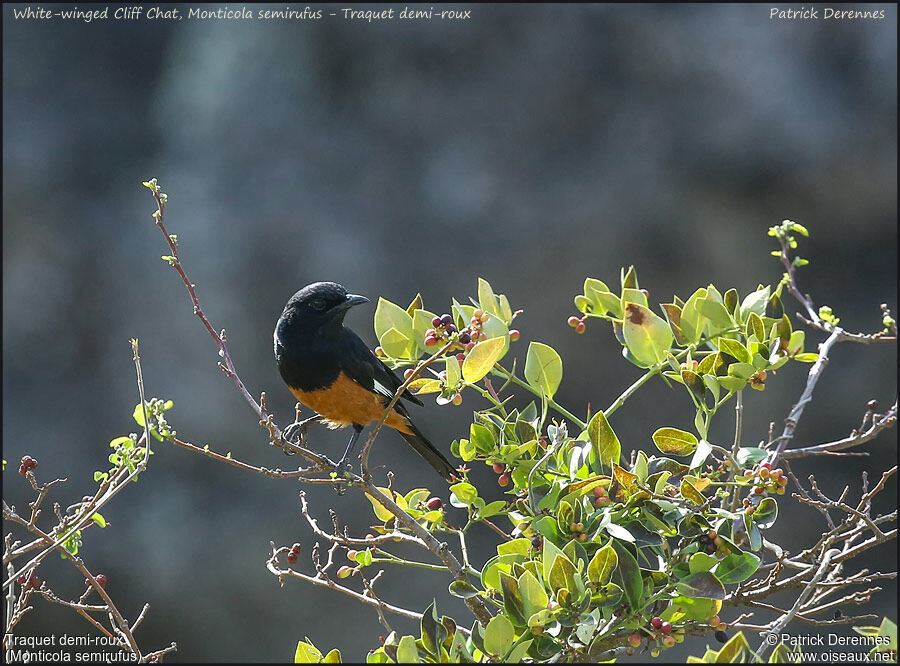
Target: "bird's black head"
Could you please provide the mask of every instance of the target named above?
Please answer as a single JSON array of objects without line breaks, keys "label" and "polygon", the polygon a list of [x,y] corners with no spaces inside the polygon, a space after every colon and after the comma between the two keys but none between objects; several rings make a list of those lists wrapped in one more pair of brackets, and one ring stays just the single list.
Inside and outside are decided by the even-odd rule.
[{"label": "bird's black head", "polygon": [[352,306],[368,302],[366,297],[346,293],[346,289],[340,284],[332,282],[316,282],[305,287],[294,294],[287,303],[282,314],[282,319],[288,319],[310,330],[340,326],[347,311]]}]

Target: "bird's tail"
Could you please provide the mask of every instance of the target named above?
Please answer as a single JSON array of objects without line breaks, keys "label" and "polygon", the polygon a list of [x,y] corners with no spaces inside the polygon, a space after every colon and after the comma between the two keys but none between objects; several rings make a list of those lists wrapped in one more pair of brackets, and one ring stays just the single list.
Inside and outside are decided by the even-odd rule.
[{"label": "bird's tail", "polygon": [[435,446],[431,444],[428,440],[408,418],[406,424],[409,428],[410,432],[398,431],[416,452],[426,460],[447,482],[454,481],[458,476],[455,468]]}]

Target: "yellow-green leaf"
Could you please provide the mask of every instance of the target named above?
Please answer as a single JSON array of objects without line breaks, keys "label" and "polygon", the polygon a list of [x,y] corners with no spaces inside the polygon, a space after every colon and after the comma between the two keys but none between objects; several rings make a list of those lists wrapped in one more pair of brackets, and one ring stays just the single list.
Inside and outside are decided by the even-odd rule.
[{"label": "yellow-green leaf", "polygon": [[486,376],[493,366],[500,358],[505,345],[505,338],[499,337],[478,342],[467,355],[462,367],[462,375],[464,380],[469,383],[474,383]]},{"label": "yellow-green leaf", "polygon": [[524,373],[527,381],[533,388],[538,389],[547,396],[552,398],[558,388],[562,378],[563,369],[561,357],[553,348],[545,344],[533,341],[529,345]]}]

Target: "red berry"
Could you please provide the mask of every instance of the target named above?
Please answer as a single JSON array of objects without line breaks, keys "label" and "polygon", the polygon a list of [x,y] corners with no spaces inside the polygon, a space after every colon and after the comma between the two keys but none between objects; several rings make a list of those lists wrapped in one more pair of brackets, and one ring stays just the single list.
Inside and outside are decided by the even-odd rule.
[{"label": "red berry", "polygon": [[458,406],[462,404],[463,400],[461,393],[457,393],[452,399],[452,401],[451,401],[453,405]]},{"label": "red berry", "polygon": [[711,530],[707,533],[707,537],[711,540],[715,540],[718,536],[715,530]]},{"label": "red berry", "polygon": [[599,507],[603,507],[612,504],[612,500],[607,496],[603,495],[605,496],[600,496],[595,498],[595,506]]},{"label": "red berry", "polygon": [[581,319],[577,317],[573,316],[570,316],[567,321],[568,325],[574,328],[575,327],[580,323],[581,323]]},{"label": "red berry", "polygon": [[784,473],[782,469],[778,468],[776,469],[771,471],[771,475],[773,479],[780,479],[783,475]]},{"label": "red berry", "polygon": [[642,640],[640,634],[636,633],[629,636],[629,643],[632,647],[636,647],[640,646]]},{"label": "red berry", "polygon": [[432,511],[436,510],[440,510],[442,507],[442,500],[437,497],[433,497],[426,502],[427,508]]},{"label": "red berry", "polygon": [[436,328],[442,324],[442,318],[438,316],[435,316],[432,320],[431,322],[432,326]]},{"label": "red berry", "polygon": [[470,342],[465,343],[465,348],[467,352],[472,350],[474,347],[476,343],[474,342],[468,341]]},{"label": "red berry", "polygon": [[18,576],[16,580],[16,583],[20,585],[24,585],[25,584],[27,580],[26,576],[23,574],[19,576]]},{"label": "red berry", "polygon": [[674,636],[667,635],[662,638],[662,644],[667,648],[672,648],[676,643]]},{"label": "red berry", "polygon": [[766,468],[771,471],[771,463],[767,462],[765,462],[760,465],[761,469],[762,467]]},{"label": "red berry", "polygon": [[716,550],[716,545],[713,543],[709,543],[707,546],[707,551],[710,553],[714,553]]},{"label": "red berry", "polygon": [[498,474],[503,474],[506,470],[506,465],[502,463],[497,462],[492,465],[493,471]]},{"label": "red berry", "polygon": [[514,342],[518,340],[520,337],[520,332],[516,329],[512,329],[509,331],[510,341]]},{"label": "red berry", "polygon": [[489,320],[490,316],[488,313],[483,313],[481,314],[480,319],[481,323],[485,323]]},{"label": "red berry", "polygon": [[456,356],[457,359],[460,364],[461,365],[462,365],[466,358],[464,353],[457,353]]},{"label": "red berry", "polygon": [[658,630],[660,629],[663,623],[663,622],[660,617],[656,616],[658,617],[653,617],[651,620],[651,625],[653,629]]},{"label": "red berry", "polygon": [[769,469],[765,467],[761,467],[758,473],[759,478],[765,480],[769,475],[770,471]]},{"label": "red berry", "polygon": [[788,481],[787,477],[782,476],[778,478],[778,484],[783,487],[787,485]]},{"label": "red berry", "polygon": [[40,579],[34,571],[32,571],[25,585],[25,589],[34,589],[40,587],[41,583]]},{"label": "red berry", "polygon": [[434,346],[438,344],[439,343],[439,339],[433,335],[429,336],[427,336],[424,341],[425,346]]},{"label": "red berry", "polygon": [[480,321],[482,316],[484,313],[482,309],[478,308],[477,308],[473,311],[472,315],[472,319]]},{"label": "red berry", "polygon": [[721,622],[721,621],[718,615],[714,615],[709,621],[710,626],[715,627],[716,627],[720,626]]},{"label": "red berry", "polygon": [[404,372],[404,379],[408,379],[413,373],[414,372],[414,368],[407,368]]},{"label": "red berry", "polygon": [[592,490],[594,496],[598,498],[606,495],[606,491],[603,485],[597,485]]},{"label": "red berry", "polygon": [[504,473],[505,474],[501,474],[498,478],[498,484],[502,487],[504,487],[508,485],[510,480],[508,474]]},{"label": "red berry", "polygon": [[24,466],[26,465],[20,465],[18,472],[20,475],[25,476],[29,470]]},{"label": "red berry", "polygon": [[353,573],[354,569],[348,566],[343,566],[338,569],[337,574],[338,578],[347,578]]},{"label": "red berry", "polygon": [[671,623],[667,621],[662,622],[659,628],[661,632],[665,635],[671,634],[673,627]]},{"label": "red berry", "polygon": [[580,322],[576,325],[575,330],[577,334],[582,334],[585,330],[585,325],[583,321],[578,321]]},{"label": "red berry", "polygon": [[460,334],[458,339],[461,344],[468,345],[471,339],[470,334],[464,331]]},{"label": "red berry", "polygon": [[453,318],[450,314],[443,314],[440,318],[440,322],[445,326],[449,326],[454,323]]}]

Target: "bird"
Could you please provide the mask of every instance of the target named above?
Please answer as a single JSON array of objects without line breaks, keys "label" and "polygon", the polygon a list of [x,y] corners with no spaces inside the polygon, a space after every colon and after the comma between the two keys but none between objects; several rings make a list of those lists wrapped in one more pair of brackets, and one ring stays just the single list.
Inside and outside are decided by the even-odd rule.
[{"label": "bird", "polygon": [[[329,428],[353,427],[353,433],[344,455],[337,466],[339,472],[347,468],[347,461],[365,425],[381,419],[389,402],[403,382],[381,359],[375,355],[358,335],[344,325],[344,318],[350,308],[368,302],[368,298],[350,293],[340,284],[333,282],[314,282],[297,291],[287,302],[277,322],[273,336],[275,360],[281,377],[297,400],[317,413]],[[456,469],[413,423],[405,406],[398,400],[386,418],[385,424],[398,431],[408,444],[448,482],[456,480]],[[421,406],[422,402],[408,391],[403,392],[401,399]]]}]

